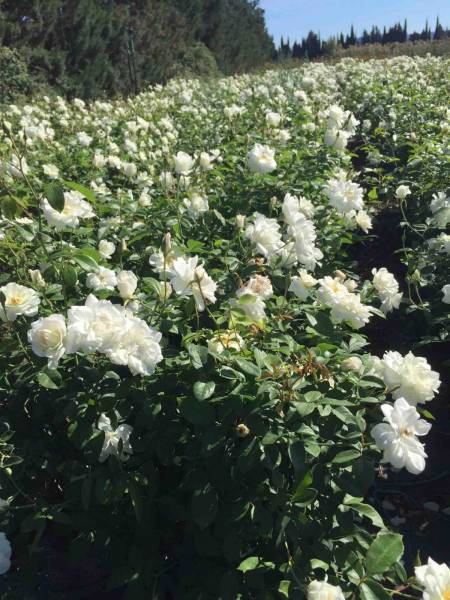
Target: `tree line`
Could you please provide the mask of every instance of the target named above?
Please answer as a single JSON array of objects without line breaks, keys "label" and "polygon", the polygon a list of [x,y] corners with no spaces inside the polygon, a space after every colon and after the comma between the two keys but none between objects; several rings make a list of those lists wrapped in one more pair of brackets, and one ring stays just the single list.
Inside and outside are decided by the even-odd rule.
[{"label": "tree line", "polygon": [[230,74],[247,70],[273,58],[276,48],[266,29],[263,10],[259,6],[259,0],[0,0],[0,48],[26,62],[29,75],[68,95],[75,95],[88,98],[106,94],[111,95],[136,91],[147,83],[165,82],[171,76]]},{"label": "tree line", "polygon": [[350,33],[345,36],[342,34],[321,41],[320,34],[311,31],[300,42],[294,41],[293,45],[289,40],[281,39],[280,45],[277,50],[277,59],[295,58],[300,59],[314,59],[321,56],[333,54],[337,48],[347,48],[357,45],[399,43],[419,41],[427,41],[443,39],[450,36],[450,29],[444,29],[438,18],[433,32],[427,21],[423,30],[419,32],[408,33],[406,19],[403,24],[399,22],[389,28],[384,27],[382,32],[376,25],[369,31],[365,29],[360,37],[358,37],[352,24]]}]

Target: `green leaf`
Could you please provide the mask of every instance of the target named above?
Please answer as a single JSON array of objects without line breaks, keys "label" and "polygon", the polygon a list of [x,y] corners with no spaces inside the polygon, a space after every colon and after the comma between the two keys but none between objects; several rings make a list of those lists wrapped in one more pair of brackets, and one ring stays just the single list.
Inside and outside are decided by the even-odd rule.
[{"label": "green leaf", "polygon": [[292,497],[292,502],[297,502],[308,496],[307,490],[312,483],[313,479],[312,473],[308,471],[299,481],[297,485],[296,489]]},{"label": "green leaf", "polygon": [[235,361],[239,366],[242,371],[247,374],[255,377],[259,377],[261,375],[261,371],[259,367],[255,364],[249,361],[242,358],[237,357],[236,356]]},{"label": "green leaf", "polygon": [[216,516],[218,508],[218,497],[214,488],[209,483],[201,490],[194,491],[192,502],[192,512],[193,518],[197,525],[202,529],[204,529],[213,522]]},{"label": "green leaf", "polygon": [[305,466],[306,455],[305,451],[304,446],[300,441],[295,441],[290,444],[288,449],[288,453],[295,471],[297,473],[306,471]]},{"label": "green leaf", "polygon": [[73,260],[83,269],[88,272],[94,272],[98,270],[98,264],[92,257],[85,254],[78,253],[73,256]]},{"label": "green leaf", "polygon": [[191,359],[192,364],[195,369],[201,369],[208,359],[208,351],[206,347],[194,344],[189,344],[187,347],[189,355]]},{"label": "green leaf", "polygon": [[68,181],[64,181],[64,183],[68,188],[79,192],[90,202],[95,204],[96,200],[95,194],[94,193],[91,189],[80,184]]},{"label": "green leaf", "polygon": [[378,195],[377,190],[376,188],[372,188],[369,192],[368,194],[368,198],[373,201],[375,201],[378,199]]},{"label": "green leaf", "polygon": [[370,519],[373,524],[379,528],[384,529],[385,527],[383,520],[377,511],[371,506],[361,502],[358,498],[349,497],[344,499],[344,505],[349,507],[357,513]]},{"label": "green leaf", "polygon": [[64,265],[62,272],[62,276],[65,286],[70,289],[75,287],[78,279],[76,270],[75,269],[72,265]]},{"label": "green leaf", "polygon": [[257,568],[261,561],[262,560],[258,557],[252,556],[254,557],[249,557],[242,561],[238,567],[236,568],[240,571],[244,573],[253,570]]},{"label": "green leaf", "polygon": [[64,192],[62,186],[57,182],[51,182],[44,187],[44,194],[52,208],[60,212],[64,209],[65,202],[64,197]]},{"label": "green leaf", "polygon": [[133,508],[136,516],[136,520],[140,523],[142,519],[142,498],[141,493],[137,484],[135,480],[130,480],[128,484],[128,490]]},{"label": "green leaf", "polygon": [[287,580],[282,580],[279,585],[278,591],[283,597],[288,598],[289,598],[289,590],[291,583],[291,581]]},{"label": "green leaf", "polygon": [[194,395],[198,400],[205,400],[209,398],[213,395],[215,388],[215,383],[212,381],[207,382],[203,382],[198,381],[194,385],[193,389]]},{"label": "green leaf", "polygon": [[369,579],[364,582],[361,586],[361,600],[391,600],[392,596],[389,592],[385,590],[381,584],[373,580]]},{"label": "green leaf", "polygon": [[366,566],[368,575],[381,574],[387,570],[402,557],[404,549],[401,535],[389,532],[380,532],[369,548],[366,557]]},{"label": "green leaf", "polygon": [[202,402],[191,396],[184,399],[183,400],[180,408],[182,416],[188,421],[194,425],[201,426],[206,426],[210,424],[214,421],[215,412],[211,404]]},{"label": "green leaf", "polygon": [[340,464],[350,462],[360,457],[362,453],[356,449],[348,449],[350,450],[345,450],[337,453],[335,457],[333,458],[331,462],[336,464]]},{"label": "green leaf", "polygon": [[43,387],[47,389],[58,389],[58,386],[49,375],[45,372],[39,372],[37,376],[37,380],[39,384]]},{"label": "green leaf", "polygon": [[351,470],[350,472],[344,471],[338,481],[338,485],[342,490],[355,497],[364,497],[367,491],[373,482],[375,474],[375,465],[363,456],[352,463]]},{"label": "green leaf", "polygon": [[1,205],[1,210],[3,214],[6,219],[12,219],[15,217],[17,209],[17,205],[15,200],[11,197],[7,197],[2,200]]}]

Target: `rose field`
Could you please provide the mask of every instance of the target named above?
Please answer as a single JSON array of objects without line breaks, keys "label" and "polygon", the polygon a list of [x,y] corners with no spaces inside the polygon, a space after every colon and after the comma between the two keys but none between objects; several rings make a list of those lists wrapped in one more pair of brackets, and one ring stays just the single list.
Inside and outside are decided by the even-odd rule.
[{"label": "rose field", "polygon": [[450,412],[448,402],[450,351],[450,154],[450,59],[427,56],[364,61],[345,59],[335,64],[316,63],[219,79],[175,80],[123,100],[84,101],[43,96],[23,105],[3,105],[0,118],[0,594],[1,600],[105,599],[346,600],[450,599]]}]

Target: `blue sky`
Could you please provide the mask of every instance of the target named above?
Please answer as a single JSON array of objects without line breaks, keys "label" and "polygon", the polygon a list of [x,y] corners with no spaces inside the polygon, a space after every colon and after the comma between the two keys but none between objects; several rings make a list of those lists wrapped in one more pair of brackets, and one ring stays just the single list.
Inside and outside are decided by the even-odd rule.
[{"label": "blue sky", "polygon": [[361,34],[364,28],[369,28],[373,25],[378,25],[381,29],[384,25],[389,26],[406,17],[408,21],[408,31],[422,30],[427,18],[433,26],[438,14],[444,27],[450,25],[450,0],[260,0],[260,6],[265,10],[267,27],[277,43],[281,36],[288,37],[292,40],[300,39],[311,30],[318,32],[325,38],[343,32],[348,33],[352,22],[355,27],[357,34]]}]

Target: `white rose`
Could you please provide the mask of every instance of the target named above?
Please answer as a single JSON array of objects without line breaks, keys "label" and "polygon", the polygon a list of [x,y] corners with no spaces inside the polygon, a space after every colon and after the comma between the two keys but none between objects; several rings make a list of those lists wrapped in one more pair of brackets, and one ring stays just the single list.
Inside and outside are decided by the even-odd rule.
[{"label": "white rose", "polygon": [[371,229],[372,229],[372,221],[368,213],[363,210],[359,210],[357,214],[355,220],[359,227],[366,233]]},{"label": "white rose", "polygon": [[225,331],[207,341],[208,350],[213,353],[220,354],[227,350],[231,350],[242,351],[245,347],[245,343],[241,336],[237,333],[233,331]]},{"label": "white rose", "polygon": [[58,178],[59,174],[59,170],[58,169],[55,165],[51,164],[44,164],[43,167],[44,174],[51,178],[55,179]]},{"label": "white rose", "polygon": [[93,166],[99,169],[104,167],[107,161],[107,160],[104,155],[99,153],[95,153],[93,160]]},{"label": "white rose", "polygon": [[30,278],[33,284],[37,287],[38,287],[42,288],[46,286],[46,283],[44,279],[40,270],[38,269],[29,269],[28,272],[30,276]]},{"label": "white rose", "polygon": [[402,397],[412,405],[429,401],[433,399],[439,388],[441,383],[438,373],[432,370],[425,358],[417,357],[410,352],[405,357],[395,351],[389,351],[385,353],[381,362],[381,375],[386,385],[395,399]]},{"label": "white rose", "polygon": [[382,462],[389,462],[395,468],[406,468],[409,473],[417,474],[425,470],[425,461],[426,455],[423,444],[416,438],[429,432],[431,425],[425,421],[420,419],[420,416],[415,407],[410,405],[404,398],[398,397],[393,406],[386,404],[381,405],[385,423],[381,423],[372,428],[371,433],[378,447],[384,452]]},{"label": "white rose", "polygon": [[[112,428],[110,419],[102,412],[98,420],[98,429],[104,432],[105,437],[99,459],[100,463],[104,461],[111,455],[116,456],[123,461],[127,460],[130,454],[132,454],[132,448],[129,442],[133,429],[132,427],[126,424],[119,425],[116,430]],[[122,448],[121,454],[119,452],[119,442],[121,442]]]},{"label": "white rose", "polygon": [[339,212],[344,215],[353,210],[360,211],[363,209],[363,189],[357,184],[346,179],[345,175],[339,174],[338,177],[329,180],[324,187],[324,192],[328,198],[330,205],[334,207]]},{"label": "white rose", "polygon": [[189,154],[180,151],[173,157],[175,165],[175,172],[179,175],[188,175],[194,166],[195,162],[193,158]]},{"label": "white rose", "polygon": [[259,213],[254,213],[253,217],[254,217],[253,223],[249,224],[245,231],[245,238],[249,239],[255,247],[256,251],[263,256],[268,257],[279,252],[283,246],[282,237],[280,231],[280,224],[274,219],[268,218]]},{"label": "white rose", "polygon": [[188,211],[192,216],[197,217],[201,214],[209,210],[209,204],[207,198],[197,193],[193,193],[190,199],[185,199],[184,203]]},{"label": "white rose", "polygon": [[31,344],[33,352],[38,356],[48,358],[48,367],[51,369],[57,369],[58,362],[65,352],[65,344],[67,331],[64,317],[59,314],[54,314],[47,317],[42,317],[31,324],[31,328],[28,332],[28,340]]},{"label": "white rose", "polygon": [[135,164],[133,163],[125,163],[125,162],[121,165],[123,173],[128,177],[134,177],[137,173],[137,168]]},{"label": "white rose", "polygon": [[152,201],[150,196],[146,190],[142,191],[139,197],[138,202],[140,206],[145,207],[150,206]]},{"label": "white rose", "polygon": [[281,121],[281,116],[279,113],[275,112],[267,112],[266,115],[266,120],[267,124],[271,127],[277,127],[280,125]]},{"label": "white rose", "polygon": [[442,289],[443,297],[442,302],[448,304],[450,304],[450,284],[445,284]]},{"label": "white rose", "polygon": [[91,137],[84,132],[79,132],[76,137],[77,138],[77,142],[83,147],[89,147],[92,141],[92,137]]},{"label": "white rose", "polygon": [[317,280],[305,270],[301,269],[299,272],[299,276],[292,277],[292,281],[288,290],[294,293],[297,297],[303,301],[307,299],[311,289],[317,284]]},{"label": "white rose", "polygon": [[206,152],[202,152],[200,155],[199,159],[199,163],[202,169],[205,170],[210,170],[213,168],[212,161],[213,163],[215,157],[210,155]]},{"label": "white rose", "polygon": [[104,259],[109,259],[114,253],[116,248],[115,244],[109,241],[105,240],[101,240],[99,243],[98,247],[100,256]]},{"label": "white rose", "polygon": [[117,284],[117,278],[115,273],[113,270],[100,266],[99,266],[96,272],[88,274],[86,280],[86,286],[96,291],[101,289],[108,290],[113,290]]},{"label": "white rose", "polygon": [[33,289],[14,283],[9,283],[4,286],[0,287],[0,291],[4,294],[4,307],[3,304],[3,300],[0,304],[0,318],[4,321],[14,321],[19,315],[32,316],[37,314],[40,301],[38,293]]},{"label": "white rose", "polygon": [[325,134],[324,140],[326,145],[334,148],[339,151],[343,151],[346,147],[350,136],[349,133],[343,130],[333,129],[328,129]]},{"label": "white rose", "polygon": [[64,206],[62,211],[55,210],[49,203],[46,198],[42,199],[40,206],[43,212],[45,218],[48,224],[58,230],[64,229],[66,227],[78,227],[80,218],[93,218],[95,215],[90,204],[84,199],[82,194],[76,191],[64,192]]},{"label": "white rose", "polygon": [[407,196],[411,194],[411,191],[409,187],[405,185],[401,185],[397,187],[395,194],[397,199],[401,200],[405,200]]},{"label": "white rose", "polygon": [[329,584],[325,581],[320,581],[314,580],[308,585],[307,590],[307,600],[345,600],[344,596],[340,587],[334,586]]},{"label": "white rose", "polygon": [[269,278],[261,275],[257,275],[253,277],[243,286],[236,292],[236,296],[239,297],[245,294],[253,294],[257,295],[264,300],[270,298],[273,294],[273,288]]},{"label": "white rose", "polygon": [[261,323],[266,317],[265,308],[265,304],[261,297],[255,294],[249,293],[242,295],[237,299],[230,299],[230,305],[234,308],[242,310],[245,314],[246,318],[256,323]]},{"label": "white rose", "polygon": [[249,169],[254,173],[263,174],[269,173],[273,171],[277,168],[277,164],[275,160],[275,151],[266,145],[262,145],[257,143],[251,151],[249,152],[247,161]]},{"label": "white rose", "polygon": [[343,371],[349,372],[356,372],[360,371],[361,368],[363,363],[359,357],[353,356],[354,357],[349,357],[345,359],[341,362],[341,367]]},{"label": "white rose", "polygon": [[131,271],[123,270],[117,274],[117,287],[122,298],[125,299],[130,299],[133,295],[137,287],[138,279],[135,274]]},{"label": "white rose", "polygon": [[11,556],[12,552],[10,543],[6,536],[4,532],[0,532],[0,575],[4,574],[10,569],[11,563]]},{"label": "white rose", "polygon": [[187,259],[180,257],[174,261],[169,274],[172,287],[177,294],[183,297],[193,296],[195,300],[197,309],[201,312],[205,310],[205,300],[214,303],[216,300],[215,293],[218,286],[206,272],[202,266],[198,264],[198,255]]},{"label": "white rose", "polygon": [[439,564],[429,557],[426,565],[415,567],[415,574],[418,581],[424,589],[423,594],[423,600],[445,600],[450,597],[450,569],[445,563]]}]

